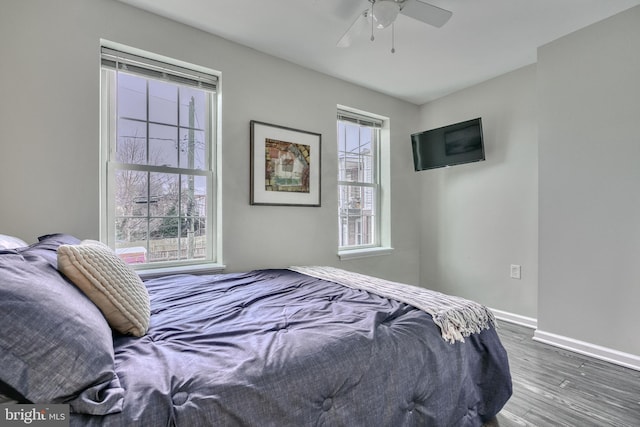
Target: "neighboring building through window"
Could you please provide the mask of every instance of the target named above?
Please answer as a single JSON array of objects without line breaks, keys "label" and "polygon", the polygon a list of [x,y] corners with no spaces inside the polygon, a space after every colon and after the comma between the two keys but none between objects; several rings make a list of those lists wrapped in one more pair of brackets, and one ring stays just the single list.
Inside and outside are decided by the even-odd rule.
[{"label": "neighboring building through window", "polygon": [[216,261],[215,234],[215,134],[216,96],[217,76],[202,71],[104,47],[102,51],[102,116],[103,196],[102,231],[103,239],[126,261],[140,267],[162,267],[190,264],[211,263]]},{"label": "neighboring building through window", "polygon": [[339,251],[345,251],[378,248],[388,244],[383,228],[385,223],[382,195],[383,182],[382,177],[383,163],[382,136],[383,120],[345,110],[338,110],[337,128],[338,132],[338,197],[339,219]]}]

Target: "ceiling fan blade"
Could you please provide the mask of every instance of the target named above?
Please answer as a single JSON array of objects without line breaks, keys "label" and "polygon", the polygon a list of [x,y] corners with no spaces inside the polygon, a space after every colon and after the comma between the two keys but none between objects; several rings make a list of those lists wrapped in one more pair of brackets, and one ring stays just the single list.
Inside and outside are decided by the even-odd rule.
[{"label": "ceiling fan blade", "polygon": [[369,13],[369,9],[365,9],[362,13],[360,13],[356,19],[349,28],[339,40],[337,43],[337,47],[345,48],[350,46],[354,39],[367,31],[370,26],[370,22],[368,18]]},{"label": "ceiling fan blade", "polygon": [[430,4],[417,0],[407,0],[402,3],[400,13],[430,25],[440,28],[449,20],[452,15],[452,12]]}]

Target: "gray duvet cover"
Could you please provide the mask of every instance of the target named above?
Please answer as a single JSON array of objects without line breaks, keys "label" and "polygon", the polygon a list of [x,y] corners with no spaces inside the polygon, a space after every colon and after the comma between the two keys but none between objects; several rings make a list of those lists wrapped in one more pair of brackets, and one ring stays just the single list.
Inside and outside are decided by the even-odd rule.
[{"label": "gray duvet cover", "polygon": [[260,270],[255,272],[200,276],[177,275],[146,281],[151,300],[151,324],[147,335],[140,338],[117,336],[114,343],[116,372],[125,394],[122,412],[103,416],[72,414],[72,426],[408,426],[480,426],[499,411],[511,395],[511,381],[506,353],[494,329],[490,328],[466,338],[465,342],[446,343],[429,314],[402,303],[288,270]]}]

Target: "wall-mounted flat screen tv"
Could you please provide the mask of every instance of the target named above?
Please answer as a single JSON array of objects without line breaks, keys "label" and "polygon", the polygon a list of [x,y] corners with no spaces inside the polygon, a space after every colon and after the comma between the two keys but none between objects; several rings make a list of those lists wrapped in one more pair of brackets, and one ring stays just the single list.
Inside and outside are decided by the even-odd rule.
[{"label": "wall-mounted flat screen tv", "polygon": [[438,168],[485,160],[482,126],[481,117],[462,122],[413,134],[411,136],[414,165],[415,171]]}]

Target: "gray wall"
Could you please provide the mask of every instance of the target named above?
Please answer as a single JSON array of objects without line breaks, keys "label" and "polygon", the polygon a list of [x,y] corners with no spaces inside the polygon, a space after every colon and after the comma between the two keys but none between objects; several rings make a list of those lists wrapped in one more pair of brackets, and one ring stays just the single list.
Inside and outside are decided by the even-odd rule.
[{"label": "gray wall", "polygon": [[[485,162],[420,173],[422,189],[421,282],[425,285],[481,301],[490,307],[537,320],[539,339],[640,368],[640,342],[636,329],[640,322],[640,170],[640,7],[636,7],[539,48],[537,65],[529,66],[422,106],[421,128],[434,127],[478,116],[483,116],[487,157]],[[522,281],[507,278],[511,264],[522,264]]]},{"label": "gray wall", "polygon": [[[538,270],[537,243],[537,166],[536,66],[531,65],[424,105],[421,111],[421,129],[428,129],[482,116],[486,161],[418,172],[422,187],[421,283],[425,286],[479,301],[493,308],[522,316],[535,318],[537,314]],[[510,279],[510,264],[522,265],[521,280]]]},{"label": "gray wall", "polygon": [[[86,238],[97,238],[99,233],[99,50],[101,38],[222,71],[222,135],[223,261],[229,271],[303,264],[335,265],[409,283],[418,283],[419,240],[414,231],[420,205],[414,194],[418,183],[411,171],[411,157],[408,139],[418,120],[417,106],[317,73],[111,0],[29,0],[3,2],[0,13],[0,92],[2,96],[0,119],[2,134],[0,141],[0,233],[15,235],[32,242],[38,235],[60,231]],[[336,108],[338,103],[389,117],[391,122],[392,224],[393,255],[341,262],[337,259],[337,191]],[[256,120],[322,133],[322,208],[249,206],[249,123]]]},{"label": "gray wall", "polygon": [[640,355],[640,339],[636,329],[640,323],[640,146],[640,6],[541,47],[538,52],[539,151],[540,199],[539,228],[540,268],[538,325],[541,330],[633,354]]}]

